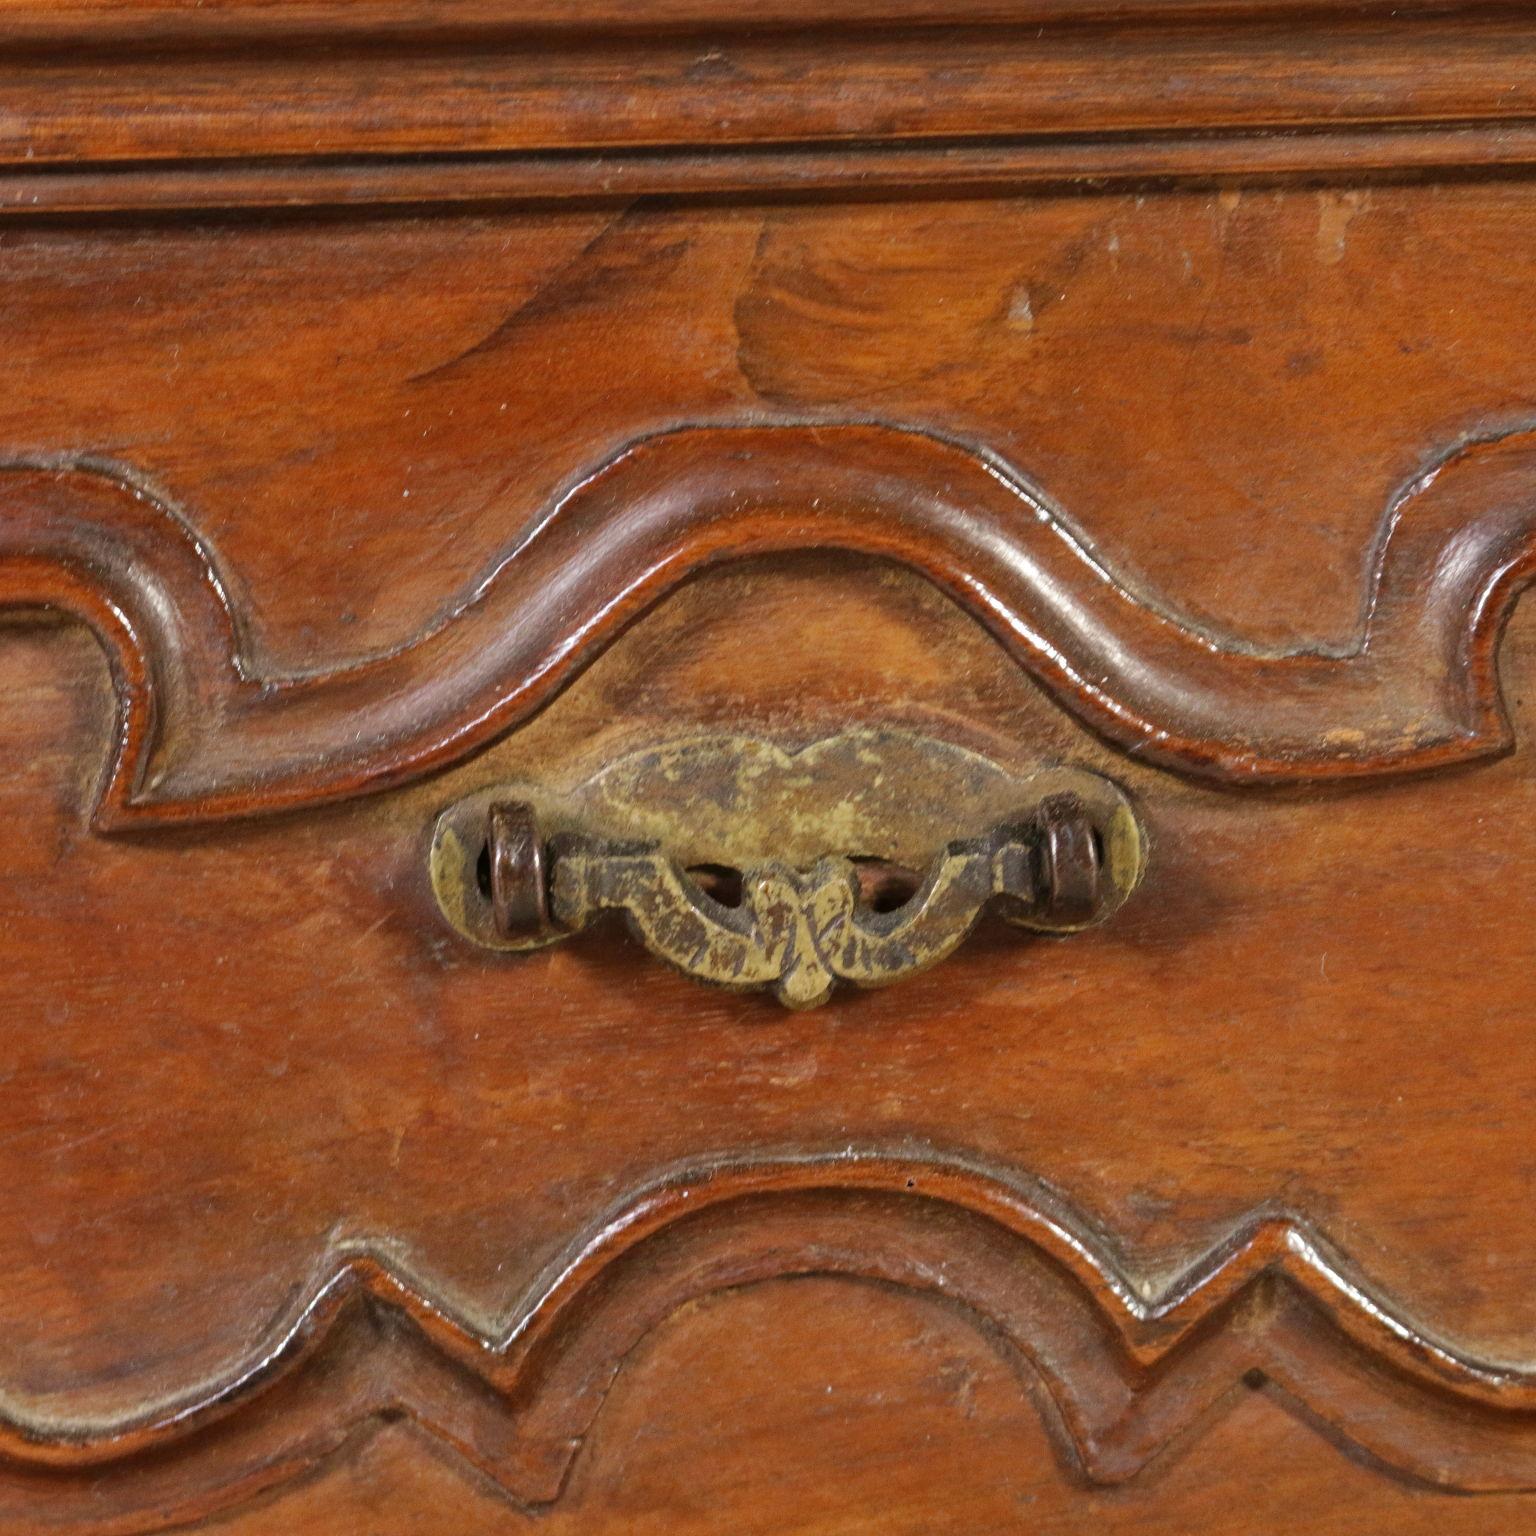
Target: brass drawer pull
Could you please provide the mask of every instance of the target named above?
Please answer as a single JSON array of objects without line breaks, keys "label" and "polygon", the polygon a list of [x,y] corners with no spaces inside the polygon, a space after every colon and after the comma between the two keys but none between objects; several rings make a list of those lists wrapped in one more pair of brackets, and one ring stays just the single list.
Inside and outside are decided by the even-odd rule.
[{"label": "brass drawer pull", "polygon": [[656,845],[613,843],[572,834],[545,844],[527,803],[497,804],[490,810],[487,846],[491,902],[500,934],[511,941],[581,931],[607,911],[621,911],[651,952],[698,979],[732,987],[771,988],[786,1006],[805,1009],[826,1002],[838,980],[868,988],[884,985],[939,962],[962,942],[984,909],[995,901],[1013,923],[1056,932],[1094,922],[1103,905],[1101,841],[1077,798],[1061,794],[1048,799],[1023,823],[999,827],[985,838],[951,843],[921,878],[899,866],[830,855],[803,871],[775,859],[739,871],[682,869]]},{"label": "brass drawer pull", "polygon": [[[582,931],[608,912],[620,912],[649,951],[696,979],[740,990],[771,989],[785,1006],[805,1009],[826,1002],[840,981],[866,988],[883,986],[932,966],[953,952],[989,908],[1011,924],[1043,932],[1068,933],[1099,922],[1119,905],[1139,877],[1143,850],[1134,817],[1117,789],[1098,777],[1059,769],[1041,780],[1037,796],[977,836],[951,840],[922,868],[855,849],[805,860],[759,856],[737,863],[689,862],[656,839],[634,840],[568,828],[547,834],[531,801],[492,794],[446,814],[435,842],[434,882],[445,914],[460,931],[492,948],[527,949]],[[1064,780],[1084,783],[1083,795],[1062,786]]]}]

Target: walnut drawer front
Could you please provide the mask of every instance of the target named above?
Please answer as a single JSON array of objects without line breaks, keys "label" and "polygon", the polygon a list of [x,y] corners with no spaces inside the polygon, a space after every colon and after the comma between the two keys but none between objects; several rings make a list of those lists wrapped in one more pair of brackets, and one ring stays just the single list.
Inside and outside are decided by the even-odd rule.
[{"label": "walnut drawer front", "polygon": [[0,6],[0,276],[0,975],[1,1065],[0,1523],[17,1532],[1157,1532],[1536,1531],[1530,1014],[1536,623],[1517,600],[1536,569],[1535,23],[1511,7],[1131,0],[770,0],[739,13],[699,0],[330,4]]}]

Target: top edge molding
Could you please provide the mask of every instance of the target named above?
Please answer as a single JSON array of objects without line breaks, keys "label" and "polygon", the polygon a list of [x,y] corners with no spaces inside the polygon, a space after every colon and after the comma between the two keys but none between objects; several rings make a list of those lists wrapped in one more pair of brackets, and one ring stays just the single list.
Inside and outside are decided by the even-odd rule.
[{"label": "top edge molding", "polygon": [[[361,0],[348,12],[327,0],[307,4],[86,0],[46,11],[33,0],[0,1],[0,209],[168,206],[182,195],[157,186],[55,198],[43,178],[299,166],[324,180],[338,164],[434,166],[452,158],[602,157],[582,185],[617,193],[732,190],[744,181],[794,190],[826,176],[827,156],[963,151],[966,165],[916,168],[942,186],[961,173],[1001,180],[1057,175],[1067,180],[1164,173],[1144,143],[1174,139],[1192,147],[1172,173],[1210,172],[1213,141],[1249,141],[1236,172],[1271,157],[1264,139],[1342,134],[1349,146],[1320,150],[1322,161],[1389,166],[1527,164],[1536,112],[1536,11],[1435,0],[1319,4],[1310,0],[961,0],[944,14],[929,0],[851,0],[814,17],[808,0],[766,0],[729,12],[716,0],[600,0],[569,8],[557,36],[555,0],[448,0],[434,11],[419,0]],[[299,183],[260,193],[209,186],[193,203],[433,198],[432,186],[310,189]],[[753,166],[711,167],[705,157],[794,156],[769,176]],[[1287,171],[1318,169],[1319,157],[1302,141],[1289,146]],[[1453,144],[1401,143],[1404,132],[1456,134]],[[264,40],[230,41],[258,17],[269,30]],[[528,185],[560,196],[560,167]],[[636,179],[628,158],[639,156],[664,174]],[[1060,163],[1061,145],[1080,146],[1081,162]]]},{"label": "top edge molding", "polygon": [[184,45],[318,35],[344,39],[407,33],[412,35],[532,31],[570,36],[606,32],[910,25],[967,25],[1213,21],[1239,22],[1291,18],[1313,22],[1376,16],[1400,19],[1520,11],[1512,0],[65,0],[0,0],[0,50],[8,46]]}]

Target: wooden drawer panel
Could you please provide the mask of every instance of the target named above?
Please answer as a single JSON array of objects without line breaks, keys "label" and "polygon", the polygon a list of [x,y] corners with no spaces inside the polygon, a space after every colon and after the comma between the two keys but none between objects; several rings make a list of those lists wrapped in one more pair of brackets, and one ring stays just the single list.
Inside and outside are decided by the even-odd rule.
[{"label": "wooden drawer panel", "polygon": [[[166,7],[85,6],[102,55],[76,86],[42,11],[0,9],[0,66],[19,92],[0,139],[7,336],[0,369],[0,1018],[4,1018],[0,1515],[15,1530],[563,1531],[1482,1531],[1536,1528],[1529,1140],[1533,620],[1514,603],[1536,564],[1535,198],[1521,156],[1527,21],[1504,12],[1388,22],[1358,8],[1010,6],[873,36],[851,9],[823,36],[788,4],[739,33],[658,5],[615,41],[459,6],[336,20],[326,89],[290,21],[224,4],[197,37]],[[727,732],[798,750],[850,731],[948,742],[1017,775],[1064,763],[1121,787],[1147,840],[1142,885],[1102,926],[1052,939],[987,922],[941,967],[801,1013],[663,968],[614,921],[529,955],[476,949],[445,924],[429,883],[428,840],[441,809],[496,784],[540,785],[559,798],[638,750]],[[513,121],[465,100],[494,76],[505,99],[543,102]],[[1458,52],[1429,80],[1415,62],[1454,32]]]}]

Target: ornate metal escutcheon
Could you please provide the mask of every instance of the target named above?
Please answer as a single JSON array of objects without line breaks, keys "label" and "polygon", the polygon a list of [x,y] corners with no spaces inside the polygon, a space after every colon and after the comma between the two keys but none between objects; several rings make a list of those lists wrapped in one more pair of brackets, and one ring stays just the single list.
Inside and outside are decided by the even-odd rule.
[{"label": "ornate metal escutcheon", "polygon": [[837,736],[794,751],[754,738],[705,736],[624,756],[569,792],[527,783],[492,785],[447,808],[436,822],[429,855],[432,887],[443,916],[461,935],[486,948],[511,952],[541,947],[586,928],[607,912],[620,912],[648,950],[697,979],[737,990],[771,989],[785,1006],[805,1009],[826,1002],[839,982],[880,987],[930,967],[956,950],[986,910],[1036,933],[1068,934],[1101,922],[1121,905],[1141,879],[1147,851],[1141,827],[1125,792],[1105,778],[1074,767],[1047,766],[1020,776],[968,749],[901,732],[866,731]]}]

